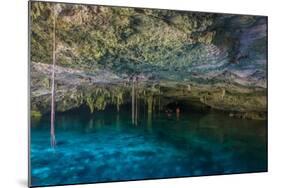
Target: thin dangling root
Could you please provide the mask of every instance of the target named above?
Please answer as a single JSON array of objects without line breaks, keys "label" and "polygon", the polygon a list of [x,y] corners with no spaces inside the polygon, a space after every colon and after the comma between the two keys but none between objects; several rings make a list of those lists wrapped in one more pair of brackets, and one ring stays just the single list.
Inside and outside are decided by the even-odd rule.
[{"label": "thin dangling root", "polygon": [[51,147],[55,147],[55,113],[55,79],[55,73],[56,55],[56,39],[55,30],[56,22],[55,24],[56,18],[55,5],[54,7],[54,16],[53,39],[53,59],[52,76],[52,80],[51,97],[51,131],[50,130],[51,138]]}]

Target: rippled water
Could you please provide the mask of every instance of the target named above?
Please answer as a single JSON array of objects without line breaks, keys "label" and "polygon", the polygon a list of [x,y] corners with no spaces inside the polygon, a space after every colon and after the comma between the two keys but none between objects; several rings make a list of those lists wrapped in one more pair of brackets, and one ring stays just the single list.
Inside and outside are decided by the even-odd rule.
[{"label": "rippled water", "polygon": [[39,120],[33,120],[31,128],[31,186],[39,186],[60,184],[92,183],[97,182],[177,177],[252,172],[267,171],[267,121],[258,121],[237,119],[231,118],[222,113],[214,112],[200,113],[190,112],[182,114],[178,117],[174,114],[168,116],[164,113],[149,115],[144,114],[139,120],[138,125],[132,125],[129,112],[99,112],[92,115],[82,112],[78,114],[72,113],[58,114],[56,121],[56,133],[57,145],[55,149],[50,148],[50,137],[49,130],[50,120],[46,115]]}]

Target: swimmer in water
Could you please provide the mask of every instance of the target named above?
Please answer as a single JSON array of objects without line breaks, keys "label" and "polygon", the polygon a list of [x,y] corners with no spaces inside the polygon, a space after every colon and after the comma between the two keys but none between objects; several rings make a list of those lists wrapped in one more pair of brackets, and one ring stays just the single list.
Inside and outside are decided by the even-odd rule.
[{"label": "swimmer in water", "polygon": [[178,120],[179,118],[180,112],[180,108],[178,106],[176,109],[176,114]]}]

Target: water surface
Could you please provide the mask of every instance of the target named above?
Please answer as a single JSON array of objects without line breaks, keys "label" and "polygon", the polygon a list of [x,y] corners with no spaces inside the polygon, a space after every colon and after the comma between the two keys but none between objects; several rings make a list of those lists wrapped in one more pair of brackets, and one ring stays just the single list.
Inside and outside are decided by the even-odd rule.
[{"label": "water surface", "polygon": [[39,186],[59,184],[69,184],[146,179],[223,174],[267,171],[267,125],[266,121],[247,120],[231,118],[222,113],[212,111],[204,113],[190,112],[183,113],[177,117],[175,113],[168,117],[166,113],[155,113],[151,115],[144,114],[140,116],[137,126],[131,123],[130,112],[123,111],[118,113],[114,111],[109,110],[92,114],[82,112],[58,114],[56,120],[56,135],[57,145],[55,149],[50,148],[50,121],[48,116],[44,116],[39,120],[33,120],[31,128],[31,186]]}]

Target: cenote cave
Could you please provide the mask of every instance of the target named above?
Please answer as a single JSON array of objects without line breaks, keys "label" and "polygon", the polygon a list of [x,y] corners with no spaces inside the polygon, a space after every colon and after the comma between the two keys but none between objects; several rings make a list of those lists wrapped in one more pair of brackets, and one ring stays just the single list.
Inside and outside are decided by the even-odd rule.
[{"label": "cenote cave", "polygon": [[267,18],[262,16],[237,15],[134,8],[128,8],[41,2],[31,2],[30,51],[30,186],[41,186],[166,178],[257,172],[267,172]]}]

